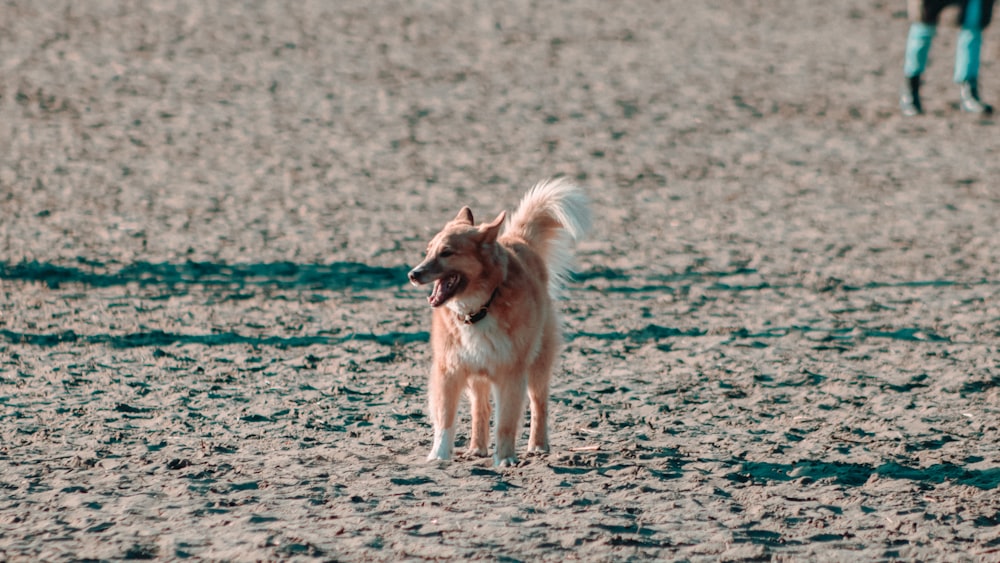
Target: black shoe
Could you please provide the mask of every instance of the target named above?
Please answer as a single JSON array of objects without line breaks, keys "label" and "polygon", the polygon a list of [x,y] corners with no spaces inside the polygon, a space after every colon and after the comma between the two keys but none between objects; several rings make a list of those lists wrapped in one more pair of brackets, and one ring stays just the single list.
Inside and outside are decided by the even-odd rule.
[{"label": "black shoe", "polygon": [[915,116],[922,113],[922,108],[919,95],[920,75],[911,77],[907,77],[902,89],[900,100],[900,108],[903,115],[909,117]]},{"label": "black shoe", "polygon": [[983,103],[979,98],[977,81],[973,79],[961,83],[960,90],[960,96],[961,100],[960,105],[962,110],[969,113],[980,114],[992,114],[993,108],[988,104]]}]

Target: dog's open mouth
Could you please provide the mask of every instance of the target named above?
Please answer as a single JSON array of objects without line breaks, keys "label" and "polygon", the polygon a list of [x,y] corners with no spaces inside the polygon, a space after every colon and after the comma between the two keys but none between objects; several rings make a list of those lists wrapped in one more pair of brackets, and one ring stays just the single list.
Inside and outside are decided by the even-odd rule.
[{"label": "dog's open mouth", "polygon": [[443,304],[458,293],[463,281],[461,275],[454,273],[445,276],[435,281],[431,293],[428,297],[428,301],[432,307],[437,307]]}]

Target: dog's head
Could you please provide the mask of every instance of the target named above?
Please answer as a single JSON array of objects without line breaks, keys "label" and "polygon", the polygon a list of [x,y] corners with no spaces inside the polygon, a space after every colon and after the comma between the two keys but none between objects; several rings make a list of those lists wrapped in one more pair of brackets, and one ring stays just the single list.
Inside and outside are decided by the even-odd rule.
[{"label": "dog's head", "polygon": [[471,210],[467,207],[463,207],[459,214],[440,231],[429,243],[425,259],[408,274],[409,280],[415,285],[434,284],[428,300],[432,307],[438,307],[464,291],[474,282],[481,278],[488,263],[488,258],[495,243],[506,215],[503,211],[491,223],[475,226]]}]

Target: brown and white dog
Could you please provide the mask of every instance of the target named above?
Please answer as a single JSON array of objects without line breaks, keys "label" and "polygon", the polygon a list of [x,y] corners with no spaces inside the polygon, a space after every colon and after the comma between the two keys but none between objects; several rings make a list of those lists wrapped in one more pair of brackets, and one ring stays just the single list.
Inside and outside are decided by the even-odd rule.
[{"label": "brown and white dog", "polygon": [[488,456],[491,407],[489,394],[492,389],[497,411],[494,465],[509,466],[516,464],[515,441],[520,427],[526,393],[530,400],[531,418],[528,452],[548,452],[549,444],[547,429],[549,382],[561,345],[560,325],[554,302],[568,271],[572,256],[569,243],[583,235],[591,220],[584,192],[563,177],[539,182],[524,197],[504,230],[505,211],[500,213],[493,221],[476,226],[471,211],[467,206],[430,241],[425,259],[408,274],[413,285],[434,284],[428,300],[433,309],[432,330],[433,365],[429,385],[429,410],[434,429],[434,442],[427,460],[450,460],[454,448],[456,411],[463,389],[467,391],[471,402],[472,432],[467,455]]}]

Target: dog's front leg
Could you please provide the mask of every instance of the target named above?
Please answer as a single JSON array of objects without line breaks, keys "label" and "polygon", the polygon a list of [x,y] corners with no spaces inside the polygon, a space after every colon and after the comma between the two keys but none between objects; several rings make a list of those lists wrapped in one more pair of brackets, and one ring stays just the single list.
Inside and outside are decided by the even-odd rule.
[{"label": "dog's front leg", "polygon": [[434,427],[434,441],[427,460],[447,460],[451,459],[454,446],[455,434],[455,419],[463,385],[463,378],[453,373],[447,373],[435,366],[429,384],[429,407],[432,423]]},{"label": "dog's front leg", "polygon": [[472,414],[472,424],[471,441],[466,456],[484,457],[488,455],[489,441],[489,429],[492,410],[490,402],[490,382],[483,377],[470,377],[468,388]]},{"label": "dog's front leg", "polygon": [[495,466],[504,467],[517,465],[515,446],[516,439],[520,426],[526,388],[524,377],[511,376],[513,377],[498,377],[494,387],[494,391],[497,405],[496,446],[494,461]]}]

